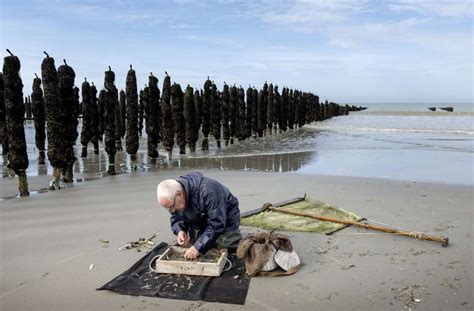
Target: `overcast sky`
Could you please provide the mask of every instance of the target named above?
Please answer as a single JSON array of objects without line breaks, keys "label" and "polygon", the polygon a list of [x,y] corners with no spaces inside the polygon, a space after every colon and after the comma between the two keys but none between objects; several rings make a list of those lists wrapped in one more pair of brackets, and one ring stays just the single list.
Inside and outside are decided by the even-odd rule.
[{"label": "overcast sky", "polygon": [[129,64],[133,64],[138,76],[140,89],[147,83],[149,71],[160,79],[160,89],[165,70],[184,87],[188,84],[201,88],[208,74],[220,88],[224,81],[246,87],[250,84],[260,88],[265,81],[313,92],[322,98],[341,103],[408,102],[431,102],[436,103],[473,102],[473,6],[471,0],[383,0],[365,1],[361,0],[267,1],[196,1],[178,0],[172,1],[108,0],[102,1],[76,0],[1,0],[1,50],[8,48],[23,62],[21,71],[25,94],[31,94],[31,84],[35,72],[39,74],[44,49],[54,58],[58,67],[64,58],[76,73],[76,83],[79,87],[85,77],[102,87],[104,72],[110,65],[117,75],[116,86],[122,90]]}]

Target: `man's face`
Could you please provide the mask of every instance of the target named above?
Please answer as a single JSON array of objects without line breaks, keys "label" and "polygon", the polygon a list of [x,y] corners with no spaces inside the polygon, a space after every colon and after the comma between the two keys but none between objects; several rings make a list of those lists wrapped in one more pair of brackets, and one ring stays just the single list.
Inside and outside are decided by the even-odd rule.
[{"label": "man's face", "polygon": [[159,203],[171,213],[179,212],[185,209],[185,199],[184,192],[178,190],[172,200],[168,200],[167,198],[160,197]]}]

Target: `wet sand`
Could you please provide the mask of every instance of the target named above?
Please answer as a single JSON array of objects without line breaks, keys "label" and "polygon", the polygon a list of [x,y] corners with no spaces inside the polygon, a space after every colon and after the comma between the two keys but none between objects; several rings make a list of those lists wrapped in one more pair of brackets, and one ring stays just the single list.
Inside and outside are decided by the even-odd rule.
[{"label": "wet sand", "polygon": [[[219,149],[214,138],[210,137],[210,151],[201,151],[201,140],[197,141],[197,152],[180,155],[176,146],[173,151],[172,160],[167,159],[167,153],[160,144],[159,151],[160,157],[153,162],[147,155],[147,141],[145,133],[140,139],[140,147],[137,154],[138,172],[158,171],[172,169],[199,169],[238,170],[268,172],[299,172],[305,174],[347,176],[377,178],[385,178],[426,182],[474,185],[473,172],[465,167],[471,167],[474,160],[473,138],[471,127],[472,117],[422,116],[417,114],[404,117],[397,115],[384,117],[366,112],[358,112],[320,122],[313,123],[297,129],[265,136],[261,138],[252,138],[230,144]],[[77,140],[75,151],[77,160],[74,166],[74,173],[79,180],[101,178],[108,168],[107,157],[103,143],[100,143],[100,154],[96,156],[90,143],[87,158],[80,158],[82,145]],[[27,172],[28,177],[51,175],[53,169],[46,160],[46,165],[38,165],[38,152],[34,142],[34,129],[32,121],[27,121],[25,128],[29,165]],[[125,151],[116,153],[115,168],[118,173],[129,173],[131,169],[130,156]],[[0,156],[0,179],[9,179],[14,177],[14,172],[6,168],[7,156]],[[79,124],[78,131],[82,130]]]},{"label": "wet sand", "polygon": [[[171,242],[174,238],[169,227],[169,214],[157,205],[155,194],[156,184],[163,179],[176,177],[188,171],[169,169],[124,174],[75,184],[62,191],[35,194],[27,198],[0,199],[0,310],[143,310],[150,309],[173,310],[398,310],[412,308],[423,310],[471,310],[473,306],[473,233],[472,186],[410,182],[380,179],[239,171],[203,170],[204,174],[224,182],[240,200],[242,212],[253,209],[265,202],[276,202],[305,194],[370,219],[411,230],[449,237],[451,242],[447,249],[436,243],[353,228],[347,228],[330,236],[307,233],[288,233],[304,265],[298,273],[288,277],[252,279],[245,306],[125,296],[111,292],[95,290],[128,268],[144,255],[133,250],[117,251],[118,247],[132,240],[158,232],[156,241]],[[16,179],[2,178],[0,184],[2,198],[16,193]],[[39,189],[47,184],[50,176],[34,176],[29,178],[30,189]],[[105,248],[99,239],[110,240],[109,247]],[[243,227],[244,235],[258,229]]]}]

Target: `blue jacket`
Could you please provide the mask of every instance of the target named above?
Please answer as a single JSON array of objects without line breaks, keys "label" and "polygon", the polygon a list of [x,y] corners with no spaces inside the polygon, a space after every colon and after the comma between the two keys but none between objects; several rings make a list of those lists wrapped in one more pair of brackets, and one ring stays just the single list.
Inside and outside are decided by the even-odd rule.
[{"label": "blue jacket", "polygon": [[240,220],[239,202],[232,194],[227,187],[212,179],[205,177],[200,172],[194,172],[187,175],[181,176],[177,181],[183,185],[186,195],[186,208],[182,211],[171,214],[170,220],[173,233],[176,235],[181,231],[189,232],[190,228],[198,232],[198,237],[194,244],[195,248],[203,255],[211,248],[218,237],[223,233],[231,231],[239,230]]}]

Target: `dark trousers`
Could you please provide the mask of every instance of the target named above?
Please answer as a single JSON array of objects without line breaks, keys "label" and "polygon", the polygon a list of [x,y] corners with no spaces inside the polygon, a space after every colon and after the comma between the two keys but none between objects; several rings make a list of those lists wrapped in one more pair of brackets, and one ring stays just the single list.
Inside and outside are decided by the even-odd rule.
[{"label": "dark trousers", "polygon": [[[242,236],[239,230],[226,232],[220,235],[216,240],[213,246],[221,249],[228,249],[229,252],[235,252],[240,241],[242,238]],[[189,232],[190,240],[192,244],[195,242],[204,231],[205,230],[196,230],[191,228]]]}]

